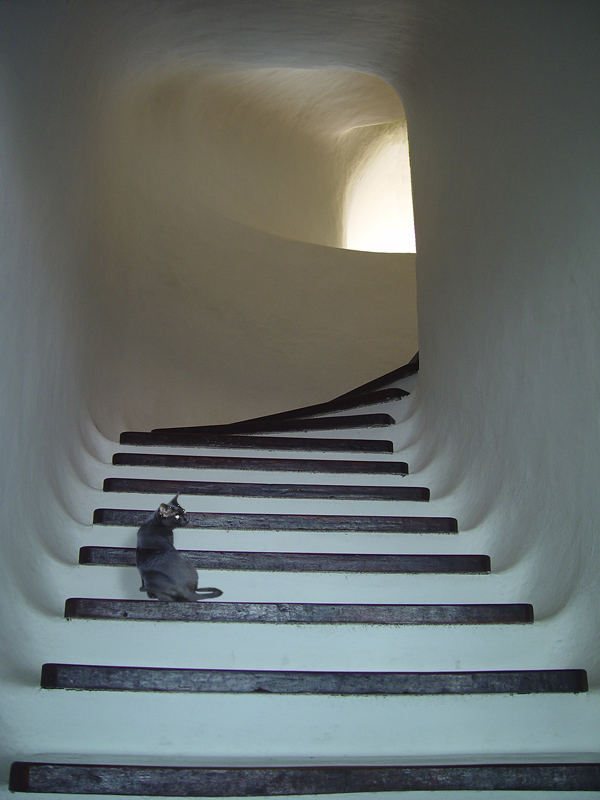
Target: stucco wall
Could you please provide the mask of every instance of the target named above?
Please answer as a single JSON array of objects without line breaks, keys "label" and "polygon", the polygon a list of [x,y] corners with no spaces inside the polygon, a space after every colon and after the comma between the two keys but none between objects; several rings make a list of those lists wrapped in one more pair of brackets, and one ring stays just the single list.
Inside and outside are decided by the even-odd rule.
[{"label": "stucco wall", "polygon": [[600,296],[598,202],[600,97],[598,93],[600,9],[596,2],[508,2],[496,3],[463,2],[437,5],[413,74],[403,93],[409,121],[417,235],[421,368],[419,388],[420,465],[435,459],[440,469],[434,492],[454,497],[462,527],[491,545],[494,567],[522,577],[539,617],[555,617],[556,635],[573,654],[573,663],[583,663],[600,679],[598,581],[600,549],[598,476],[600,465],[598,400],[600,387],[598,348]]},{"label": "stucco wall", "polygon": [[[76,631],[63,620],[64,597],[73,594],[137,594],[132,571],[123,587],[121,575],[86,574],[77,566],[78,548],[89,542],[93,508],[104,504],[101,488],[119,430],[167,423],[224,421],[328,398],[398,365],[414,352],[416,332],[414,258],[340,251],[336,248],[287,240],[225,217],[221,209],[189,202],[190,185],[182,192],[172,160],[157,170],[149,130],[137,149],[125,118],[102,119],[102,112],[115,108],[113,90],[132,72],[156,68],[154,35],[166,35],[160,55],[169,52],[169,32],[144,4],[50,5],[13,3],[0,8],[1,61],[0,73],[1,263],[3,278],[0,315],[2,395],[0,430],[3,473],[0,577],[1,779],[5,781],[11,759],[43,751],[80,752],[161,750],[161,741],[148,742],[150,727],[137,699],[66,701],[77,724],[56,727],[63,715],[54,696],[39,692],[39,669],[44,660],[101,661],[116,641],[113,632]],[[144,644],[121,635],[118,660],[150,663],[165,646],[143,633]],[[225,642],[220,633],[212,644],[205,638],[187,653],[191,663],[201,663],[204,652],[224,653]],[[404,330],[395,323],[399,306],[406,301],[412,310]],[[189,720],[209,732],[198,708]],[[173,643],[179,653],[184,639],[179,633]],[[376,299],[385,286],[385,310]],[[189,710],[188,698],[177,703]],[[120,542],[132,544],[128,532]]]},{"label": "stucco wall", "polygon": [[[186,71],[124,81],[108,91],[90,132],[89,214],[92,242],[88,279],[98,314],[96,326],[117,355],[104,359],[129,426],[228,421],[325,399],[405,362],[417,348],[414,256],[342,251],[346,185],[365,146],[377,135],[378,120],[403,114],[399,98],[385,82],[349,71],[267,70]],[[109,413],[93,400],[103,394],[100,385],[92,394],[93,415],[104,431],[116,432]],[[110,379],[99,371],[100,383]]]},{"label": "stucco wall", "polygon": [[[84,125],[122,75],[167,60],[169,48],[184,60],[199,49],[207,60],[230,48],[238,59],[290,67],[347,66],[380,74],[400,89],[409,116],[418,249],[421,374],[403,446],[416,476],[427,478],[439,507],[456,515],[473,551],[490,550],[505,593],[518,586],[521,600],[532,600],[543,627],[517,633],[522,653],[500,636],[497,658],[535,665],[550,645],[564,655],[560,666],[584,666],[598,681],[598,434],[598,304],[597,5],[593,2],[421,3],[423,20],[397,1],[370,5],[368,20],[324,2],[309,16],[301,4],[261,2],[240,27],[235,13],[219,16],[219,4],[202,3],[203,25],[191,24],[199,9],[166,20],[167,4],[99,4],[88,7],[4,4],[0,145],[3,225],[2,362],[2,605],[3,749],[6,759],[52,741],[56,706],[36,689],[42,660],[100,660],[108,639],[85,630],[73,638],[60,617],[65,594],[99,588],[75,567],[112,447],[105,438],[128,426],[188,420],[197,396],[207,420],[224,412],[219,398],[242,399],[245,415],[313,399],[307,378],[320,364],[319,394],[335,393],[391,368],[401,361],[389,329],[367,335],[371,320],[395,311],[397,284],[385,260],[280,239],[207,211],[204,229],[183,216],[191,247],[180,253],[165,232],[182,214],[168,192],[130,191],[137,181],[163,186],[150,169],[150,150],[133,153],[128,182],[115,187],[117,170],[90,171],[89,131]],[[277,653],[308,666],[317,650],[365,669],[348,637],[314,639],[311,652],[290,635]],[[80,744],[91,752],[103,746],[95,715],[127,737],[128,731],[110,714],[140,711],[135,697],[99,706],[89,697],[84,702],[91,736]],[[315,307],[306,359],[296,350],[304,314],[292,318],[289,307],[304,309],[322,295],[325,262],[340,278],[333,323],[331,302]],[[442,631],[433,660],[451,653],[477,664],[480,632]],[[362,329],[346,316],[349,299],[376,287],[384,286],[383,300],[358,306]],[[375,644],[383,665],[402,666],[397,645],[380,637]],[[123,661],[147,657],[156,639],[124,642]],[[264,294],[244,265],[260,264],[273,294]],[[114,198],[110,237],[105,236],[99,201]],[[385,707],[384,734],[400,734],[394,703]],[[196,646],[213,654],[226,650],[217,631]],[[269,324],[282,326],[277,342],[255,312],[260,301]],[[418,631],[407,634],[407,659],[419,652]],[[233,348],[213,334],[217,321],[226,326]],[[381,730],[379,706],[364,734]],[[132,713],[135,745],[145,717]],[[514,742],[513,719],[503,727],[506,746]],[[60,746],[67,752],[78,732],[66,731]],[[303,370],[280,374],[292,355]],[[195,268],[199,261],[210,266],[210,285]],[[336,333],[329,353],[323,353],[322,340]],[[341,727],[359,749],[351,723]],[[446,704],[447,720],[455,720],[455,703]],[[248,658],[260,639],[242,645]],[[582,724],[577,736],[589,742],[588,728]],[[393,349],[376,361],[382,343]],[[201,357],[202,385],[194,377]],[[478,728],[466,724],[472,744]],[[258,346],[246,344],[250,328]],[[195,294],[204,298],[200,316]],[[412,34],[415,44],[403,61]]]}]

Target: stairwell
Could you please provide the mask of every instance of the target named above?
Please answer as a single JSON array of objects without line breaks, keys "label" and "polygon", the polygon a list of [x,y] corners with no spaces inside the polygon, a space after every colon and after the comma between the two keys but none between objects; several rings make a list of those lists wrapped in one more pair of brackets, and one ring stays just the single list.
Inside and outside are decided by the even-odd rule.
[{"label": "stairwell", "polygon": [[[435,498],[412,474],[395,442],[407,386],[417,362],[328,403],[229,425],[123,433],[104,487],[106,506],[94,510],[94,541],[80,549],[79,570],[101,570],[105,590],[101,596],[67,596],[64,612],[74,650],[102,652],[96,663],[56,662],[42,664],[39,702],[50,708],[63,731],[58,754],[25,753],[12,766],[10,788],[16,792],[153,797],[247,797],[338,794],[413,796],[539,797],[600,792],[600,764],[586,755],[583,721],[589,714],[585,665],[567,669],[550,663],[547,630],[537,623],[527,597],[512,597],[487,555],[476,550],[476,536],[461,536],[460,522],[444,513],[444,498]],[[138,583],[133,542],[136,527],[164,500],[178,491],[190,517],[189,529],[175,531],[175,542],[201,572],[200,584],[218,585],[225,592],[219,602],[171,603],[135,598]]]}]

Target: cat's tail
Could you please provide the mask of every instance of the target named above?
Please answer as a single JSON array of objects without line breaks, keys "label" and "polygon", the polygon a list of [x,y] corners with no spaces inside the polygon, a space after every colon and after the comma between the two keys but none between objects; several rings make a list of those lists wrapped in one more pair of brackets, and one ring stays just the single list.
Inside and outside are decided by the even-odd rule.
[{"label": "cat's tail", "polygon": [[195,591],[198,600],[210,599],[219,597],[224,593],[220,590],[213,587],[198,587]]}]

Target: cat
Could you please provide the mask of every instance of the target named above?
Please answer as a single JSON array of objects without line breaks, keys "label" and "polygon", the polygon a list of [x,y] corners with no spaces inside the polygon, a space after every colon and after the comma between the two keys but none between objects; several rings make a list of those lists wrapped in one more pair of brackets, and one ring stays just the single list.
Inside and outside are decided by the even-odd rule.
[{"label": "cat", "polygon": [[190,562],[174,548],[173,528],[189,523],[184,509],[178,504],[178,494],[168,503],[162,503],[157,510],[139,529],[137,535],[136,563],[142,579],[141,591],[145,591],[150,598],[168,601],[195,601],[219,597],[223,594],[221,590],[211,587],[197,588],[198,576],[196,570]]}]

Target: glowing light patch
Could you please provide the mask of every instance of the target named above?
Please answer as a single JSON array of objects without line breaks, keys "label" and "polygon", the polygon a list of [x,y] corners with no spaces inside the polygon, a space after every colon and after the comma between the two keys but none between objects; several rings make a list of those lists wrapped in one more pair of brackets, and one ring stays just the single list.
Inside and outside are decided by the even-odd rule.
[{"label": "glowing light patch", "polygon": [[381,252],[416,252],[407,136],[404,124],[391,129],[387,125],[385,133],[374,142],[359,162],[349,183],[346,193],[345,228],[345,247],[350,249]]}]

